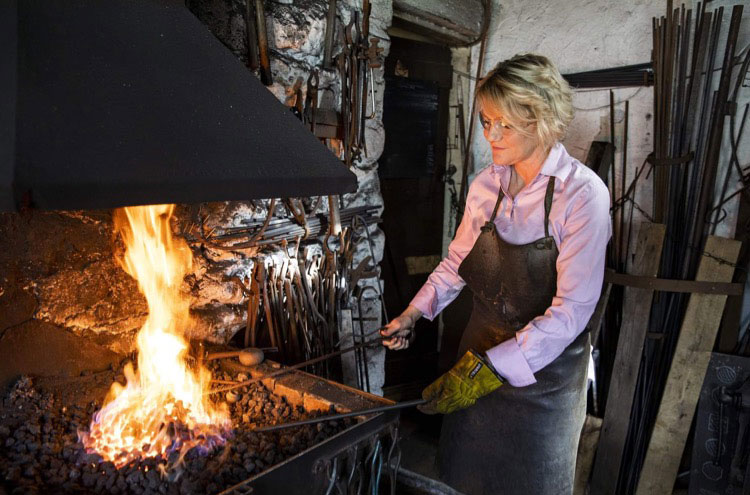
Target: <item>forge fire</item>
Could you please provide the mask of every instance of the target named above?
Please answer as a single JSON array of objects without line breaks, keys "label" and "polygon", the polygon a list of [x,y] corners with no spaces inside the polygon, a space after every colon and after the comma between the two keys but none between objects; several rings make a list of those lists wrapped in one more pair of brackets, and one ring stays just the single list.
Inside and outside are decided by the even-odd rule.
[{"label": "forge fire", "polygon": [[124,370],[127,383],[124,388],[115,381],[104,406],[95,416],[88,432],[81,432],[81,439],[88,452],[95,452],[120,467],[139,457],[151,457],[177,450],[183,454],[196,445],[208,449],[223,442],[231,426],[226,404],[215,405],[208,398],[210,374],[205,368],[187,366],[186,358],[188,346],[183,333],[190,323],[189,302],[180,292],[180,287],[193,262],[191,252],[184,240],[173,237],[170,226],[174,205],[153,205],[121,209],[116,212],[115,225],[125,244],[125,254],[120,261],[125,271],[135,278],[148,303],[149,316],[137,336],[138,367],[136,372],[129,363]]},{"label": "forge fire", "polygon": [[[188,355],[189,345],[184,335],[191,323],[187,301],[179,289],[192,264],[191,252],[185,241],[172,235],[170,224],[174,204],[123,208],[115,213],[115,226],[125,245],[124,255],[118,260],[127,273],[135,278],[150,307],[147,319],[137,336],[137,366],[125,359],[118,369],[82,378],[63,387],[69,398],[38,390],[27,376],[18,381],[3,403],[0,426],[2,476],[16,487],[12,493],[211,493],[244,480],[267,467],[300,452],[342,428],[344,421],[299,429],[281,434],[256,434],[251,430],[258,426],[302,419],[309,416],[301,405],[292,405],[257,382],[232,392],[229,404],[222,399],[230,395],[211,394],[211,374],[224,382],[246,381],[247,374],[220,372],[216,361],[212,371]],[[100,409],[99,401],[108,382],[112,384]],[[87,395],[96,398],[81,404]]]},{"label": "forge fire", "polygon": [[[235,426],[225,443],[210,451],[200,448],[183,451],[173,449],[169,455],[135,456],[119,467],[96,453],[88,453],[78,437],[79,430],[88,427],[92,417],[96,418],[99,402],[90,398],[100,393],[113,378],[123,380],[123,367],[116,370],[66,380],[53,379],[34,381],[24,376],[15,384],[0,406],[0,475],[12,489],[12,494],[149,494],[192,495],[218,493],[316,445],[345,428],[351,422],[339,421],[295,428],[279,433],[255,433],[252,429],[265,425],[302,419],[320,414],[290,403],[282,396],[269,392],[260,382],[238,390],[237,401],[228,407],[229,418]],[[222,379],[231,380],[243,379],[242,374],[221,372],[216,368],[213,373]]]}]

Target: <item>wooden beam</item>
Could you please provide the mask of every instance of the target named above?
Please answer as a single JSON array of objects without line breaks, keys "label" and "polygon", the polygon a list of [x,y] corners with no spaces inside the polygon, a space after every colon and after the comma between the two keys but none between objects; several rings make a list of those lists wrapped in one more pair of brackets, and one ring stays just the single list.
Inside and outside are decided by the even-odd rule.
[{"label": "wooden beam", "polygon": [[392,0],[394,25],[402,21],[415,30],[433,38],[442,39],[452,43],[465,44],[471,41],[475,41],[481,34],[484,16],[487,15],[481,0],[443,0],[439,2],[432,0]]},{"label": "wooden beam", "polygon": [[[590,493],[601,494],[615,494],[634,395],[639,367],[649,320],[650,311],[654,290],[626,287],[624,292],[623,319],[618,340],[618,344],[600,437],[593,470]],[[664,224],[641,223],[635,253],[635,259],[632,265],[632,274],[655,277],[658,272],[666,228]]]},{"label": "wooden beam", "polygon": [[591,343],[592,347],[596,347],[598,340],[600,330],[608,303],[612,287],[612,283],[605,282],[603,289],[594,311],[586,328],[591,332]]},{"label": "wooden beam", "polygon": [[[717,334],[727,296],[711,294],[694,294],[690,297],[677,344],[636,492],[637,495],[671,493],[678,471],[685,444]],[[731,282],[741,245],[740,241],[713,236],[708,236],[704,252],[709,254],[701,259],[696,280]]]},{"label": "wooden beam", "polygon": [[602,419],[591,415],[586,416],[579,443],[576,462],[573,495],[585,495],[597,445],[600,435]]}]

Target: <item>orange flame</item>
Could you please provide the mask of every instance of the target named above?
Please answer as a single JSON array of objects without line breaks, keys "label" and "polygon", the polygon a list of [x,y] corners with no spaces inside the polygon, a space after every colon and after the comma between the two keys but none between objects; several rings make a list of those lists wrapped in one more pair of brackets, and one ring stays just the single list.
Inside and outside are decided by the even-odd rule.
[{"label": "orange flame", "polygon": [[189,300],[180,293],[180,286],[192,263],[192,254],[184,240],[172,236],[169,222],[175,205],[151,205],[125,208],[115,212],[115,228],[119,231],[126,246],[124,258],[119,260],[125,271],[135,278],[148,303],[149,313],[145,323],[137,335],[138,369],[135,373],[129,362],[125,369],[127,383],[124,387],[114,382],[103,407],[94,417],[88,433],[81,433],[81,439],[88,452],[95,452],[120,467],[135,459],[180,451],[180,459],[190,448],[200,445],[208,448],[224,442],[222,433],[231,426],[227,408],[213,406],[206,393],[210,379],[210,372],[204,368],[191,370],[184,361],[189,347],[183,335],[189,321]]}]

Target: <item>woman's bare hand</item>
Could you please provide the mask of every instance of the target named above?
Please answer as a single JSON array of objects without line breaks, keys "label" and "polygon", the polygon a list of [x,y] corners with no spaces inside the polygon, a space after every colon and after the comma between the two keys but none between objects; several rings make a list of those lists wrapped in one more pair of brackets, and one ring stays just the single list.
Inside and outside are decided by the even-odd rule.
[{"label": "woman's bare hand", "polygon": [[408,348],[413,339],[414,325],[417,319],[422,316],[421,311],[410,305],[403,313],[389,322],[380,333],[384,337],[392,337],[383,341],[383,345],[392,350],[400,350]]}]

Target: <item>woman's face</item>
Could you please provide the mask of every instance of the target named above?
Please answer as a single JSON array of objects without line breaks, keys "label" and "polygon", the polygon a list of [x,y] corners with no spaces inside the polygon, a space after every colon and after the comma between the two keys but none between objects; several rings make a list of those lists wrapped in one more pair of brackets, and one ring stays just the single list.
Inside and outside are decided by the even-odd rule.
[{"label": "woman's face", "polygon": [[[526,129],[522,132],[508,124],[501,112],[492,104],[480,104],[479,118],[484,131],[484,137],[491,146],[493,163],[497,165],[514,165],[531,157],[538,147],[538,141],[533,132],[533,128]],[[532,136],[527,134],[532,131]]]}]

